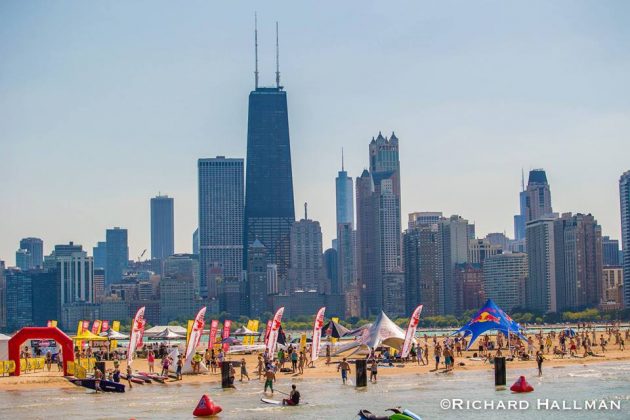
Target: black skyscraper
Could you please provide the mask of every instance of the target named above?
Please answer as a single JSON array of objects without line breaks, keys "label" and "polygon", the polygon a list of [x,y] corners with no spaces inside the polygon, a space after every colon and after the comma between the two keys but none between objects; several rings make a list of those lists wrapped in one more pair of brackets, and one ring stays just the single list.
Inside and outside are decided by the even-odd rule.
[{"label": "black skyscraper", "polygon": [[276,87],[258,87],[258,72],[256,68],[256,88],[249,95],[246,177],[246,192],[244,226],[243,266],[246,270],[248,258],[247,254],[249,246],[257,239],[266,247],[268,263],[278,264],[278,277],[280,290],[285,291],[290,252],[289,241],[290,229],[295,220],[287,104],[287,96],[279,82],[279,71],[276,72]]}]

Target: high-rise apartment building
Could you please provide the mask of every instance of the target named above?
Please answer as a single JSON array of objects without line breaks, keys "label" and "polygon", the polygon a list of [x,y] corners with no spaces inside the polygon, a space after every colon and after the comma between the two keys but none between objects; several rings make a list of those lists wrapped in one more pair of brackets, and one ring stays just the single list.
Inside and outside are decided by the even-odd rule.
[{"label": "high-rise apartment building", "polygon": [[468,261],[473,264],[478,264],[483,265],[486,258],[499,254],[503,253],[503,248],[499,245],[491,243],[489,239],[483,238],[485,239],[475,239],[469,240],[468,257]]},{"label": "high-rise apartment building", "polygon": [[93,251],[94,267],[99,268],[105,270],[106,266],[107,252],[107,242],[99,241],[96,247],[93,247]]},{"label": "high-rise apartment building", "polygon": [[6,304],[6,331],[11,332],[16,331],[23,327],[33,325],[32,279],[28,272],[17,269],[10,269],[5,270]]},{"label": "high-rise apartment building", "polygon": [[43,240],[39,238],[31,237],[20,239],[20,249],[25,249],[30,253],[31,257],[31,266],[27,268],[43,267]]},{"label": "high-rise apartment building", "polygon": [[443,217],[443,212],[413,212],[408,215],[408,229],[412,229],[417,226],[422,225],[426,225],[437,224]]},{"label": "high-rise apartment building", "polygon": [[552,209],[550,187],[544,169],[536,169],[531,171],[530,170],[526,192],[526,223],[540,218],[549,215],[554,211]]},{"label": "high-rise apartment building", "polygon": [[556,218],[551,217],[545,217],[528,222],[526,226],[526,233],[528,264],[528,279],[526,283],[526,305],[528,309],[545,313],[557,311],[557,264],[560,263],[556,260],[554,226]]},{"label": "high-rise apartment building", "polygon": [[362,309],[362,314],[377,314],[382,307],[382,278],[380,266],[380,251],[378,229],[378,201],[375,196],[372,178],[367,170],[364,170],[360,177],[356,179],[357,234],[358,278],[363,294],[361,299]]},{"label": "high-rise apartment building", "polygon": [[174,199],[167,196],[159,195],[150,199],[151,231],[151,258],[163,260],[169,256],[174,254]]},{"label": "high-rise apartment building", "polygon": [[601,228],[592,215],[565,213],[555,223],[556,283],[557,309],[561,311],[569,309],[575,310],[588,307],[595,307],[601,302],[602,286],[602,249]]},{"label": "high-rise apartment building", "polygon": [[441,253],[443,261],[442,265],[443,287],[441,307],[443,308],[444,314],[455,314],[457,310],[457,297],[454,280],[454,269],[456,264],[463,264],[468,262],[468,246],[470,239],[469,225],[468,221],[457,215],[453,215],[450,217],[441,219],[438,225],[441,236],[442,251]]},{"label": "high-rise apartment building", "polygon": [[621,266],[604,266],[603,270],[602,299],[602,305],[606,310],[608,308],[617,310],[623,308],[623,270]]},{"label": "high-rise apartment building", "polygon": [[351,223],[339,223],[337,226],[337,256],[338,268],[337,272],[338,278],[338,282],[332,285],[332,294],[343,294],[348,287],[352,287],[356,283],[355,256],[355,232]]},{"label": "high-rise apartment building", "polygon": [[615,239],[612,239],[608,236],[602,236],[603,262],[603,266],[618,266],[621,264],[620,255],[619,241]]},{"label": "high-rise apartment building", "polygon": [[210,159],[199,159],[198,164],[199,186],[199,230],[200,280],[201,296],[213,298],[218,297],[217,279],[213,277],[211,267],[220,267],[224,278],[241,279],[243,252],[244,171],[244,164],[243,159],[218,156]]},{"label": "high-rise apartment building", "polygon": [[290,256],[289,281],[289,292],[292,293],[299,291],[316,291],[320,293],[330,292],[326,284],[325,268],[323,262],[322,235],[321,228],[319,222],[307,218],[305,213],[305,218],[295,222],[291,227],[290,240],[291,251]]},{"label": "high-rise apartment building", "polygon": [[[74,252],[70,255],[64,255],[56,258],[60,287],[60,305],[72,304],[78,302],[95,303],[94,299],[93,258],[88,256],[84,250],[78,252]],[[72,326],[64,326],[68,328]]]},{"label": "high-rise apartment building", "polygon": [[622,262],[624,279],[624,304],[626,308],[630,308],[630,171],[626,171],[620,178],[619,182],[620,196],[621,221],[622,237],[623,263]]},{"label": "high-rise apartment building", "polygon": [[492,299],[497,305],[507,311],[510,311],[515,308],[521,308],[525,306],[525,288],[528,275],[528,267],[527,254],[523,253],[508,253],[491,256],[486,259],[483,266],[483,276],[484,290],[486,298]]},{"label": "high-rise apartment building", "polygon": [[114,228],[106,230],[106,257],[105,278],[106,286],[120,282],[122,279],[124,270],[127,268],[129,260],[128,235],[127,229],[122,229],[119,227],[114,227]]}]

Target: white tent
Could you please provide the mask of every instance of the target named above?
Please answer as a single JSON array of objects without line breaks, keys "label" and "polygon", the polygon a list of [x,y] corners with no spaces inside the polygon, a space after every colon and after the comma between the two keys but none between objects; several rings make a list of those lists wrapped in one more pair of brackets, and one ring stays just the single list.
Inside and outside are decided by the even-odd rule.
[{"label": "white tent", "polygon": [[179,326],[155,326],[151,328],[144,331],[144,337],[151,338],[160,333],[168,329],[169,330],[184,337],[186,337],[187,332],[186,328]]},{"label": "white tent", "polygon": [[385,315],[382,311],[373,324],[363,329],[361,335],[353,342],[340,346],[334,354],[338,354],[357,347],[362,348],[375,349],[382,345],[388,346],[400,350],[404,342],[405,336],[405,331],[399,327]]},{"label": "white tent", "polygon": [[8,360],[8,343],[11,337],[1,334],[0,335],[0,361],[4,361]]}]

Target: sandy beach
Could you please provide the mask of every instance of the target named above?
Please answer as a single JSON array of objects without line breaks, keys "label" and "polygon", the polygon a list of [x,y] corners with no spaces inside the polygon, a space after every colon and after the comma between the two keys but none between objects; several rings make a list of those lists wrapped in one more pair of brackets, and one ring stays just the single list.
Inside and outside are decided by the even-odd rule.
[{"label": "sandy beach", "polygon": [[[57,372],[57,367],[53,365],[52,372],[30,372],[17,377],[0,377],[0,391],[54,388],[74,388],[75,386],[64,378],[61,372]],[[617,345],[610,344],[605,354],[597,347],[600,357],[588,356],[584,358],[580,356],[560,358],[551,354],[545,354],[545,360],[543,364],[543,376],[546,369],[559,368],[564,366],[594,364],[605,362],[630,360],[630,350],[620,351]],[[327,365],[325,357],[320,357],[315,363],[315,368],[305,368],[303,376],[289,373],[277,373],[277,381],[279,385],[288,384],[295,379],[302,381],[311,378],[323,378],[338,377],[337,364],[344,355],[332,357],[331,364]],[[397,364],[392,367],[380,366],[378,371],[379,379],[384,380],[390,376],[395,376],[427,374],[434,372],[435,365],[431,344],[429,344],[429,364],[424,366],[409,362],[403,365]],[[463,351],[464,357],[455,357],[454,375],[459,371],[494,370],[493,365],[487,362],[476,360],[470,360],[476,350]],[[237,361],[245,358],[249,375],[252,381],[258,381],[256,369],[257,363],[257,353],[247,355],[228,355],[227,360]],[[220,373],[209,373],[194,375],[184,375],[181,383],[218,383],[220,379]],[[535,360],[525,361],[514,360],[507,362],[507,369],[531,369],[531,376],[537,375]],[[134,370],[144,372],[148,371],[147,359],[135,359],[133,363]],[[240,376],[240,369],[237,368],[235,384],[238,390]],[[107,369],[113,368],[113,362],[107,360],[106,365]],[[166,386],[175,380],[169,380],[164,385],[158,384],[153,386]],[[354,365],[352,371],[350,378],[354,378]],[[439,371],[445,369],[442,362]],[[159,364],[156,359],[156,370]],[[120,364],[125,367],[125,361]],[[285,365],[290,367],[290,362]],[[460,366],[461,361],[464,365]]]}]

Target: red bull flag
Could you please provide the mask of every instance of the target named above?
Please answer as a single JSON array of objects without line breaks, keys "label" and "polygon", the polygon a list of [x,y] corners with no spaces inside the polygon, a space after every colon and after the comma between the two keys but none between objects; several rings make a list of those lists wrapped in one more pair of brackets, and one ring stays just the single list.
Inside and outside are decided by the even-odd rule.
[{"label": "red bull flag", "polygon": [[[222,337],[222,341],[226,340],[230,336],[231,324],[231,320],[225,320],[224,323]],[[226,352],[229,350],[229,343],[224,341],[223,346],[223,351]]]},{"label": "red bull flag", "polygon": [[187,347],[185,355],[185,363],[189,363],[193,355],[203,333],[203,329],[205,324],[204,320],[206,311],[206,307],[204,305],[199,311],[195,318],[190,335],[190,338],[187,344]]},{"label": "red bull flag", "polygon": [[265,331],[265,335],[264,342],[265,346],[267,346],[268,341],[271,328],[272,324],[272,320],[268,320]]},{"label": "red bull flag", "polygon": [[499,331],[507,337],[511,334],[514,334],[525,340],[527,339],[521,332],[522,328],[518,323],[514,321],[499,307],[489,298],[482,308],[472,317],[470,321],[456,332],[454,334],[464,333],[464,336],[472,335],[467,348],[468,349],[472,346],[473,342],[481,335],[488,331],[493,330]]},{"label": "red bull flag", "polygon": [[127,364],[131,365],[133,361],[133,357],[139,341],[140,341],[143,334],[144,324],[144,317],[145,306],[139,308],[135,316],[132,324],[127,353]]},{"label": "red bull flag", "polygon": [[101,332],[107,332],[109,329],[110,325],[108,320],[103,320],[102,323],[101,328]]},{"label": "red bull flag", "polygon": [[319,350],[321,338],[322,329],[324,325],[324,321],[325,307],[321,307],[317,313],[314,321],[311,351],[311,360],[316,361],[319,355]]},{"label": "red bull flag", "polygon": [[208,349],[212,349],[216,340],[216,336],[218,329],[218,325],[219,321],[217,320],[212,320],[211,323],[209,334]]},{"label": "red bull flag", "polygon": [[420,305],[415,308],[410,318],[408,327],[406,333],[401,353],[401,358],[406,358],[411,350],[412,343],[414,339],[418,324],[420,315],[424,305]]},{"label": "red bull flag", "polygon": [[276,312],[272,321],[272,322],[267,343],[267,349],[269,353],[274,354],[275,350],[278,339],[279,332],[281,324],[282,316],[284,311],[284,307],[280,307]]}]

